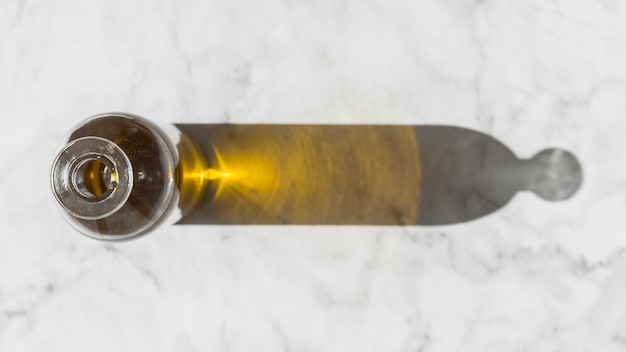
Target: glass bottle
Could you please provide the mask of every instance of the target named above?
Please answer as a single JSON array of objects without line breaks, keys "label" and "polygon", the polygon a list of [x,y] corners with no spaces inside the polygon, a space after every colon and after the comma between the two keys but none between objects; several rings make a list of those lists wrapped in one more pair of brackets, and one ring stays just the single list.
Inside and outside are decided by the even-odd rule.
[{"label": "glass bottle", "polygon": [[94,116],[75,126],[66,138],[53,163],[51,175],[52,190],[57,202],[70,224],[85,235],[101,240],[123,240],[144,235],[166,221],[173,222],[191,209],[202,195],[205,184],[198,175],[206,169],[204,158],[193,142],[173,128],[167,131],[158,127],[146,119],[129,113],[109,113]]}]

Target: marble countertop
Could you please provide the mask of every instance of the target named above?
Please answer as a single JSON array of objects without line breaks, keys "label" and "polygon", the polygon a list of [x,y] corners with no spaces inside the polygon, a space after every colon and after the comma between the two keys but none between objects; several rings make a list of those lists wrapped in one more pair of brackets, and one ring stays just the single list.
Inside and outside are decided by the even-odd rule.
[{"label": "marble countertop", "polygon": [[[0,214],[0,351],[492,351],[626,351],[626,170],[624,163],[626,118],[626,2],[615,0],[496,1],[430,0],[251,1],[5,0],[0,2],[0,96],[2,160]],[[49,189],[49,168],[62,135],[83,118],[106,111],[129,111],[163,124],[183,122],[280,123],[360,123],[451,124],[486,132],[504,142],[522,158],[548,147],[562,147],[577,155],[586,171],[583,187],[571,201],[548,203],[529,193],[520,193],[504,209],[486,218],[460,225],[435,227],[313,227],[169,226],[137,241],[115,244],[94,241],[73,231],[56,210]]]}]

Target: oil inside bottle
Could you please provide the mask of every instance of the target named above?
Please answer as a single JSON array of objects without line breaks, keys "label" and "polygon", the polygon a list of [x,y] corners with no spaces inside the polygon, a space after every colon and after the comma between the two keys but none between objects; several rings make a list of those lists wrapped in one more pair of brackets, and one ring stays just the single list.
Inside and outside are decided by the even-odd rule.
[{"label": "oil inside bottle", "polygon": [[84,195],[89,198],[96,198],[100,197],[108,190],[114,189],[117,183],[117,174],[115,170],[99,160],[95,159],[86,161],[82,169],[85,169],[82,173],[82,186],[79,190]]},{"label": "oil inside bottle", "polygon": [[187,137],[181,135],[179,141],[145,119],[129,114],[110,113],[93,117],[76,126],[69,135],[53,164],[51,179],[53,192],[66,217],[73,226],[87,235],[98,239],[119,240],[143,235],[167,220],[174,214],[188,212],[204,194],[205,181],[193,176],[207,169],[203,155]]}]

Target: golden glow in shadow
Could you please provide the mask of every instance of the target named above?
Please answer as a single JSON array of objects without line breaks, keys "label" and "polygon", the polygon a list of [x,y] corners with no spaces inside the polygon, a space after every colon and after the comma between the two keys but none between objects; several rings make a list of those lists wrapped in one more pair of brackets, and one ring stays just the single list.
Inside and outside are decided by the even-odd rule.
[{"label": "golden glow in shadow", "polygon": [[223,179],[230,177],[230,172],[224,172],[209,168],[203,172],[201,177],[207,181]]},{"label": "golden glow in shadow", "polygon": [[417,216],[421,179],[418,148],[413,128],[409,126],[249,125],[178,125],[182,132],[197,141],[207,155],[208,167],[202,170],[200,179],[206,186],[207,197],[180,223],[263,224],[412,224]]},{"label": "golden glow in shadow", "polygon": [[180,162],[176,172],[177,187],[180,193],[179,207],[184,215],[194,208],[202,198],[206,189],[205,174],[207,167],[205,157],[197,145],[187,137],[182,135],[178,147],[177,145],[180,156]]},{"label": "golden glow in shadow", "polygon": [[217,169],[210,168],[205,170],[203,174],[204,180],[209,181],[217,181],[217,188],[213,196],[214,199],[220,195],[224,188],[225,184],[229,178],[233,175],[231,171],[229,171],[224,163],[223,159],[220,154],[218,150],[213,150],[215,156],[217,161]]}]

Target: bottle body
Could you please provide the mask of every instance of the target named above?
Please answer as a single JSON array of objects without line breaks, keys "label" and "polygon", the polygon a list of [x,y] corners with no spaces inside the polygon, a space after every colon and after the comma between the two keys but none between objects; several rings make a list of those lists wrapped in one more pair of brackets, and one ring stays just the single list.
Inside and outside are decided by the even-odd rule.
[{"label": "bottle body", "polygon": [[205,163],[200,151],[195,149],[190,141],[174,131],[168,133],[147,120],[135,115],[123,113],[109,113],[91,117],[73,128],[53,163],[51,181],[53,193],[67,220],[79,231],[93,238],[108,240],[122,240],[137,237],[147,233],[165,221],[175,221],[193,206],[204,184],[180,175],[193,175],[196,168],[202,170]]}]

